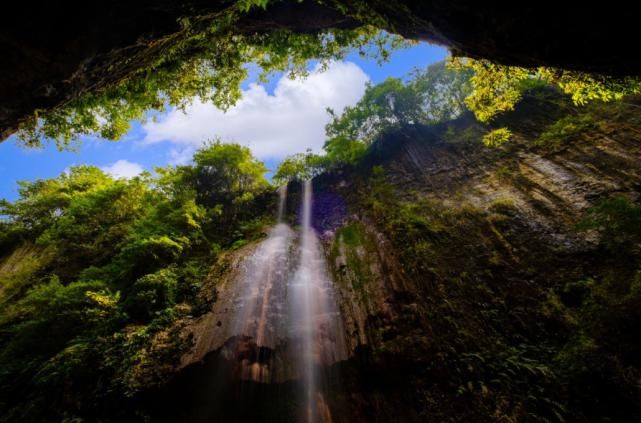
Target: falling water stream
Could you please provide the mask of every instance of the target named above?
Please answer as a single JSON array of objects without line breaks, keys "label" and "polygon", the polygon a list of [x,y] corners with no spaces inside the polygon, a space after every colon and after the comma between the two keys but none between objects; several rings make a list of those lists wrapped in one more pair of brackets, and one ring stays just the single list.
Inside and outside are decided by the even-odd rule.
[{"label": "falling water stream", "polygon": [[328,274],[322,248],[313,226],[312,218],[313,196],[311,181],[305,181],[303,188],[299,236],[283,221],[287,202],[287,187],[279,188],[278,222],[269,232],[267,237],[244,262],[242,271],[238,277],[238,292],[235,301],[232,331],[237,340],[233,353],[240,363],[239,378],[249,383],[268,384],[281,383],[290,381],[301,385],[300,396],[296,402],[302,404],[299,421],[311,423],[326,423],[332,421],[331,414],[323,396],[323,369],[347,357],[340,314],[335,301],[331,279]]},{"label": "falling water stream", "polygon": [[287,282],[289,278],[291,264],[290,249],[295,237],[290,227],[282,222],[286,198],[286,187],[282,187],[279,191],[278,223],[269,231],[268,236],[245,261],[244,269],[239,278],[239,293],[237,297],[234,321],[232,327],[232,334],[239,336],[238,351],[245,352],[253,348],[256,354],[244,354],[241,363],[241,379],[264,383],[284,380],[286,369],[264,352],[277,350],[284,341],[287,325]]},{"label": "falling water stream", "polygon": [[322,422],[331,421],[331,416],[323,398],[319,370],[320,368],[345,358],[345,346],[340,342],[342,330],[340,316],[334,301],[331,281],[327,273],[325,260],[317,237],[311,221],[313,196],[311,180],[304,183],[298,268],[289,284],[290,290],[289,297],[291,316],[289,327],[290,337],[298,347],[295,356],[301,379],[304,385],[306,414],[305,422]]}]

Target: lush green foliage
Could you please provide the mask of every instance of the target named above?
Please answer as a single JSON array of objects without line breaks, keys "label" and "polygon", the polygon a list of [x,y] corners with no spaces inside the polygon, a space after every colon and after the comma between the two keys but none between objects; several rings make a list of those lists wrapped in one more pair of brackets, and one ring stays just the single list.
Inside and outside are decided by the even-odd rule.
[{"label": "lush green foliage", "polygon": [[586,131],[594,127],[595,123],[594,117],[589,113],[583,113],[579,114],[570,114],[560,119],[545,129],[545,131],[535,140],[535,144],[550,149],[558,148],[567,143],[577,139]]},{"label": "lush green foliage", "polygon": [[0,212],[5,217],[0,249],[9,253],[18,247],[14,272],[0,274],[0,406],[7,418],[52,421],[71,416],[86,417],[92,408],[105,406],[112,399],[132,395],[144,386],[150,387],[164,378],[163,369],[174,367],[180,352],[190,344],[173,325],[178,318],[205,312],[209,300],[201,296],[199,288],[218,252],[254,235],[272,214],[263,199],[268,184],[264,177],[265,166],[254,159],[245,147],[212,142],[196,153],[193,166],[158,168],[156,176],[146,174],[129,180],[113,178],[93,166],[76,166],[56,178],[21,183],[20,198],[14,203],[2,202]]},{"label": "lush green foliage", "polygon": [[404,125],[417,124],[435,124],[456,118],[465,110],[464,100],[470,91],[469,80],[472,72],[468,70],[453,70],[446,67],[443,61],[428,66],[425,70],[415,70],[406,81],[395,78],[389,78],[379,84],[368,86],[363,96],[355,106],[347,107],[339,116],[332,109],[327,109],[332,119],[326,126],[326,141],[324,145],[325,155],[321,156],[309,153],[293,155],[282,162],[275,175],[275,180],[281,182],[293,179],[306,179],[334,166],[357,163],[367,149],[382,133],[396,129]]},{"label": "lush green foliage", "polygon": [[494,130],[493,130],[483,136],[482,141],[486,146],[491,147],[497,147],[502,145],[509,141],[512,137],[512,133],[509,129],[505,128],[499,128]]},{"label": "lush green foliage", "polygon": [[285,183],[291,180],[296,180],[303,181],[315,177],[327,169],[327,157],[315,154],[308,150],[306,153],[300,153],[289,156],[280,163],[277,170],[272,179],[278,185]]},{"label": "lush green foliage", "polygon": [[364,95],[355,106],[346,108],[340,116],[336,116],[331,109],[332,121],[326,126],[327,141],[325,147],[330,162],[340,162],[351,163],[361,154],[365,147],[372,143],[376,137],[384,131],[407,124],[434,124],[455,118],[465,110],[464,100],[469,93],[469,80],[472,73],[466,70],[460,71],[448,69],[443,62],[438,62],[421,71],[415,70],[406,83],[396,78],[389,78],[380,84],[368,86]]},{"label": "lush green foliage", "polygon": [[420,110],[420,98],[418,92],[409,85],[404,84],[400,79],[391,77],[379,84],[368,86],[363,96],[355,106],[346,108],[339,117],[332,110],[328,110],[332,118],[326,129],[329,151],[333,139],[342,137],[368,145],[383,130],[397,126],[403,123],[412,123],[418,120],[418,114]]},{"label": "lush green foliage", "polygon": [[95,134],[107,139],[118,139],[130,129],[130,121],[146,118],[151,110],[161,111],[168,107],[184,108],[195,98],[212,102],[223,110],[231,106],[241,97],[240,83],[247,77],[247,64],[254,63],[262,69],[261,79],[265,80],[273,71],[284,71],[293,76],[306,74],[308,60],[317,59],[325,67],[332,60],[342,59],[349,49],[358,49],[362,55],[386,60],[390,50],[406,44],[401,38],[383,33],[372,27],[311,33],[297,33],[286,30],[260,31],[242,31],[236,24],[241,17],[255,7],[266,8],[268,0],[252,1],[243,0],[231,3],[228,8],[217,14],[192,20],[185,18],[181,21],[182,31],[158,42],[145,56],[126,60],[112,65],[113,69],[133,67],[138,60],[140,65],[121,79],[81,94],[62,106],[46,111],[40,111],[22,125],[18,133],[21,140],[28,146],[39,146],[45,140],[54,139],[60,149],[70,148],[80,135]]},{"label": "lush green foliage", "polygon": [[471,79],[473,89],[465,101],[470,110],[474,112],[476,117],[479,121],[487,123],[499,113],[512,110],[521,97],[521,88],[519,83],[529,77],[530,73],[527,69],[499,65],[485,60],[461,59],[452,59],[448,66],[453,69],[471,69],[474,73]]},{"label": "lush green foliage", "polygon": [[235,203],[253,200],[253,194],[267,187],[268,183],[263,176],[268,170],[263,163],[254,159],[249,148],[234,144],[225,144],[218,141],[208,144],[194,155],[196,184],[199,202],[212,206],[221,203]]},{"label": "lush green foliage", "polygon": [[500,113],[514,109],[517,102],[521,99],[524,89],[530,85],[532,80],[539,80],[549,84],[558,86],[562,91],[570,96],[576,105],[583,105],[588,102],[597,100],[606,102],[622,99],[625,95],[637,94],[641,92],[641,79],[632,77],[619,78],[573,71],[543,67],[532,69],[496,64],[484,59],[456,58],[451,60],[449,66],[455,69],[470,69],[474,71],[474,75],[471,79],[472,91],[465,101],[479,121],[487,123]]}]

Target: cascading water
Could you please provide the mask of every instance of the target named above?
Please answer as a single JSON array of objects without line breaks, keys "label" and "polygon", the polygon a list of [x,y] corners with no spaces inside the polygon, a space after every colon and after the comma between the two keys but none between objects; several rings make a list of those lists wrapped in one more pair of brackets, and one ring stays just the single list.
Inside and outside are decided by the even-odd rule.
[{"label": "cascading water", "polygon": [[277,223],[282,223],[284,215],[286,205],[287,201],[287,184],[285,184],[278,188],[279,198],[277,217]]},{"label": "cascading water", "polygon": [[[284,379],[286,370],[273,361],[273,354],[260,354],[269,350],[275,350],[284,342],[287,332],[287,312],[286,291],[291,267],[289,253],[289,249],[294,239],[294,233],[289,226],[282,222],[286,198],[286,187],[280,187],[279,192],[279,203],[277,223],[269,232],[267,239],[260,244],[253,254],[246,259],[244,271],[240,274],[235,316],[231,332],[238,337],[237,351],[245,355],[241,361],[241,379],[266,383]],[[246,353],[253,350],[254,354]]]},{"label": "cascading water", "polygon": [[341,320],[333,296],[332,284],[326,269],[326,265],[319,242],[311,222],[313,193],[311,181],[304,182],[301,230],[298,267],[289,285],[289,293],[290,315],[289,332],[295,351],[297,369],[304,385],[305,399],[305,413],[304,420],[308,422],[322,422],[331,421],[331,416],[323,398],[319,369],[330,364],[346,358],[346,349],[342,339],[342,329]]},{"label": "cascading water", "polygon": [[300,232],[298,236],[284,221],[287,202],[287,187],[279,188],[278,222],[268,233],[267,238],[259,244],[251,254],[245,257],[233,281],[231,300],[217,315],[225,315],[229,307],[233,317],[224,328],[226,341],[219,356],[228,363],[224,379],[219,381],[222,390],[239,380],[238,401],[245,407],[255,407],[257,402],[272,402],[264,396],[274,395],[274,389],[293,389],[289,397],[277,397],[284,403],[294,404],[290,417],[278,420],[324,423],[333,421],[323,395],[324,383],[327,379],[324,369],[347,357],[341,318],[334,297],[333,289],[320,243],[312,224],[313,195],[311,180],[303,185]]}]

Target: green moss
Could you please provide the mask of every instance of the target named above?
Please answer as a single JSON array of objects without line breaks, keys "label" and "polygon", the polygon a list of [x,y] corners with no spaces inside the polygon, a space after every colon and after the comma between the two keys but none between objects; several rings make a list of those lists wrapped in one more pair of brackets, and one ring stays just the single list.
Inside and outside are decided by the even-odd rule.
[{"label": "green moss", "polygon": [[355,247],[361,245],[363,241],[362,227],[358,224],[353,223],[342,228],[337,232],[337,237],[340,237],[342,242],[351,247]]},{"label": "green moss", "polygon": [[513,215],[517,209],[514,200],[510,198],[501,198],[493,201],[489,207],[489,210],[493,212],[498,213],[509,216]]},{"label": "green moss", "polygon": [[501,166],[495,171],[495,175],[500,182],[509,182],[515,179],[515,171],[511,168],[507,166]]},{"label": "green moss", "polygon": [[545,131],[534,141],[535,145],[548,149],[557,149],[575,140],[585,132],[595,127],[595,119],[589,112],[576,115],[567,115],[547,127]]},{"label": "green moss", "polygon": [[370,260],[372,247],[368,240],[368,237],[361,223],[355,222],[349,224],[338,230],[331,251],[330,257],[332,265],[335,266],[338,258],[343,255],[345,262],[345,267],[334,270],[334,280],[345,286],[353,288],[356,292],[358,297],[361,301],[366,301],[368,294],[367,288],[368,284],[373,278],[370,266]]}]

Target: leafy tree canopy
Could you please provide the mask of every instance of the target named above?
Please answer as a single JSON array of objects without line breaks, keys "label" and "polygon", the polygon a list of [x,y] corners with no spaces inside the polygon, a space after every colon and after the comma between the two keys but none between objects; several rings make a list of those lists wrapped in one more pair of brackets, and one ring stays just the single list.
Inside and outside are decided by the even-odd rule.
[{"label": "leafy tree canopy", "polygon": [[433,124],[456,118],[466,109],[465,98],[471,91],[469,80],[473,72],[466,69],[451,69],[445,66],[445,62],[438,62],[422,70],[414,70],[405,81],[397,78],[389,78],[376,85],[369,84],[363,96],[355,106],[346,107],[340,115],[328,108],[332,120],[326,126],[326,141],[324,145],[325,155],[316,155],[309,152],[288,157],[282,162],[274,176],[275,181],[281,183],[293,179],[306,179],[315,175],[330,167],[341,164],[354,164],[360,159],[368,147],[382,132],[405,125],[418,123]]},{"label": "leafy tree canopy", "polygon": [[457,70],[446,67],[444,62],[438,62],[422,70],[415,70],[406,81],[390,77],[380,84],[368,86],[364,95],[355,106],[346,108],[340,116],[329,110],[332,120],[326,127],[327,140],[324,147],[329,163],[354,163],[379,134],[386,130],[408,124],[434,124],[455,118],[466,109],[464,100],[470,92],[470,79],[472,72],[468,70]]},{"label": "leafy tree canopy", "polygon": [[531,85],[531,81],[539,81],[559,87],[563,92],[571,96],[573,102],[577,105],[583,105],[591,101],[608,101],[621,100],[624,96],[641,93],[641,78],[633,77],[626,77],[620,78],[582,72],[542,67],[532,69],[496,64],[484,59],[453,58],[448,65],[451,69],[459,69],[472,70],[474,74],[471,78],[472,91],[464,101],[479,121],[487,123],[500,113],[512,110],[522,97],[524,89]]},{"label": "leafy tree canopy", "polygon": [[39,112],[19,127],[18,136],[26,146],[40,146],[43,140],[54,140],[60,149],[72,148],[80,135],[96,135],[109,139],[119,139],[130,129],[130,121],[147,118],[149,110],[163,111],[167,106],[183,109],[195,98],[212,102],[223,110],[232,106],[241,96],[240,84],[247,76],[246,64],[254,63],[262,69],[261,79],[266,80],[274,71],[286,71],[290,77],[306,75],[308,60],[318,59],[323,67],[331,61],[342,59],[350,49],[356,49],[363,55],[385,60],[389,55],[389,51],[407,43],[399,37],[382,33],[371,25],[349,30],[334,29],[325,32],[299,33],[279,28],[266,32],[240,32],[234,24],[255,7],[266,7],[269,0],[240,0],[231,3],[228,8],[217,14],[194,21],[182,19],[182,32],[163,41],[156,55],[146,58],[144,66],[115,83],[97,90],[83,93],[61,107]]},{"label": "leafy tree canopy", "polygon": [[[389,78],[380,84],[368,86],[364,95],[355,106],[346,108],[340,116],[329,110],[333,120],[325,127],[328,138],[327,147],[331,148],[333,139],[342,137],[369,145],[379,133],[387,129],[405,124],[417,123],[432,124],[455,118],[465,109],[464,99],[470,93],[469,82],[472,72],[467,70],[459,71],[446,68],[443,62],[438,62],[423,70],[415,70],[405,82],[397,78]],[[337,143],[343,143],[338,138]]]},{"label": "leafy tree canopy", "polygon": [[263,163],[254,159],[249,148],[234,144],[225,144],[217,140],[208,143],[194,155],[196,182],[196,188],[201,202],[210,205],[225,201],[230,201],[234,199],[245,199],[254,192],[266,188],[269,184],[264,175],[268,170]]},{"label": "leafy tree canopy", "polygon": [[296,180],[303,181],[314,177],[323,172],[326,168],[327,162],[327,158],[321,155],[315,154],[309,150],[305,153],[300,153],[288,156],[281,162],[272,179],[275,184],[280,185],[292,180]]},{"label": "leafy tree canopy", "polygon": [[[141,388],[161,381],[164,366],[171,368],[189,343],[171,328],[178,319],[206,312],[209,300],[200,294],[200,288],[218,252],[258,235],[272,214],[262,193],[270,186],[264,178],[265,166],[252,157],[247,147],[213,141],[195,153],[193,165],[161,168],[131,179],[116,179],[93,166],[75,166],[56,178],[21,182],[18,201],[0,203],[1,226],[0,253],[23,252],[15,271],[0,274],[0,405],[6,418],[36,421],[60,421],[65,416],[84,416],[83,407],[94,406],[109,397],[131,395]],[[163,336],[160,346],[154,341],[157,336]]]}]

